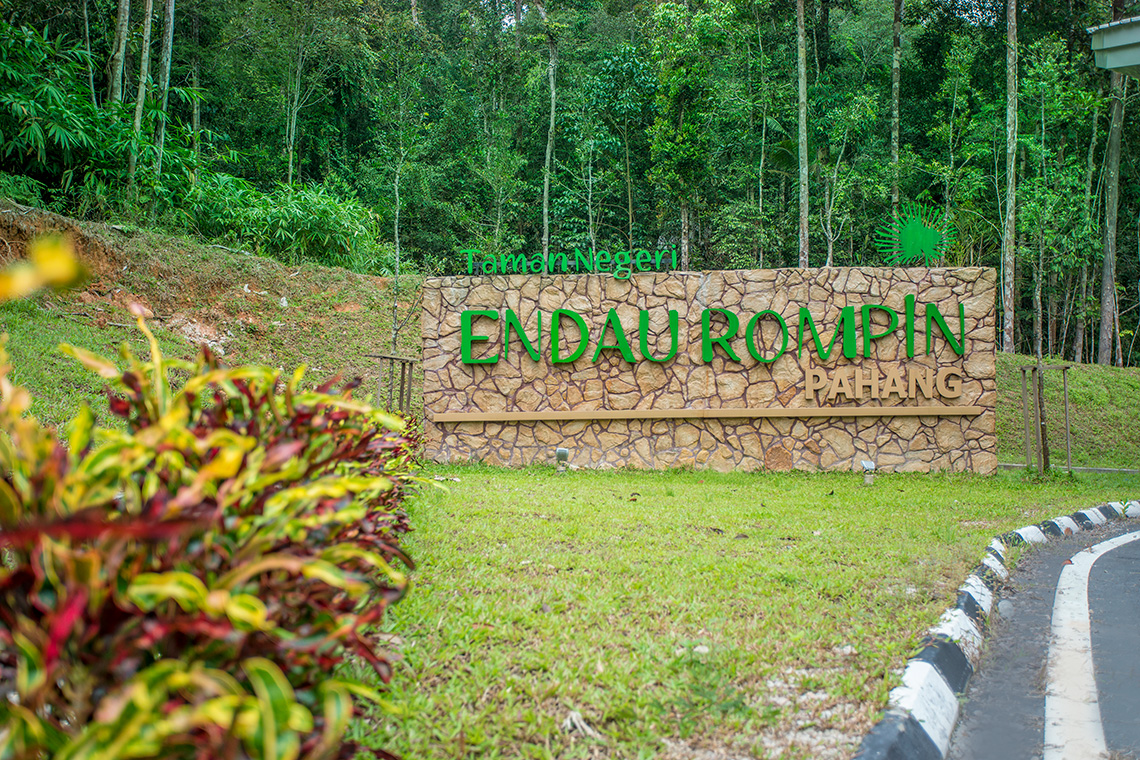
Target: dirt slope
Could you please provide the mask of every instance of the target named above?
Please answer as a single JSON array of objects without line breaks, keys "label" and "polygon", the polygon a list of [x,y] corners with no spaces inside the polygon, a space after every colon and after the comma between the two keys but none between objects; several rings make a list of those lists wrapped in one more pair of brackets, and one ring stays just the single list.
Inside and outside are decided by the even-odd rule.
[{"label": "dirt slope", "polygon": [[[20,257],[33,236],[58,231],[70,236],[91,276],[80,289],[0,307],[0,328],[9,333],[13,363],[39,399],[35,412],[48,421],[61,422],[73,413],[81,401],[98,397],[98,383],[84,384],[82,373],[72,375],[54,347],[66,341],[109,355],[126,339],[144,350],[125,308],[133,301],[142,304],[154,315],[151,323],[163,338],[164,350],[189,357],[200,343],[208,343],[230,363],[263,363],[289,371],[300,364],[308,365],[311,380],[337,375],[365,378],[367,389],[375,389],[380,362],[365,355],[380,353],[419,357],[419,313],[413,314],[403,329],[395,352],[391,349],[392,294],[389,281],[307,263],[290,264],[202,243],[124,227],[82,222],[50,213],[9,204],[0,207],[0,260]],[[419,284],[410,280],[399,305],[401,319],[412,309]]]}]

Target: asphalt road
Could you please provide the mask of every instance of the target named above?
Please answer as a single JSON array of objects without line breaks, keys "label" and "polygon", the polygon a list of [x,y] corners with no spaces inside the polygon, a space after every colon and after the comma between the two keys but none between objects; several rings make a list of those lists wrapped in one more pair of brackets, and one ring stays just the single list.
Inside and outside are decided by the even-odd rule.
[{"label": "asphalt road", "polygon": [[[956,760],[1140,760],[1140,541],[1125,537],[1140,531],[1140,522],[1127,519],[1027,550],[1003,594],[999,614],[991,618],[981,663],[968,688],[948,757]],[[1065,616],[1084,624],[1085,641],[1091,641],[1091,679],[1087,646],[1072,645],[1073,632]],[[1064,602],[1057,604],[1059,580],[1066,590]],[[1104,552],[1087,566],[1094,556],[1085,551],[1093,546]],[[1046,714],[1050,719],[1050,744],[1046,744]],[[1087,694],[1081,696],[1081,682],[1087,682]],[[1074,589],[1081,591],[1077,598],[1070,598]],[[1103,543],[1115,539],[1118,545]]]}]

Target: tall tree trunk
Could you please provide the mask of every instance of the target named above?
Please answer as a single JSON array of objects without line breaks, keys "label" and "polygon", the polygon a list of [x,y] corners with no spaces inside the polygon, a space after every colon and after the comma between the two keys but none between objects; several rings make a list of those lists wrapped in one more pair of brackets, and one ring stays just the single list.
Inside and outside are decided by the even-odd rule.
[{"label": "tall tree trunk", "polygon": [[831,185],[830,178],[825,176],[824,181],[824,212],[826,217],[825,232],[825,236],[827,240],[827,251],[825,267],[829,268],[833,266],[834,242],[832,226],[832,216],[833,208],[831,194]]},{"label": "tall tree trunk", "polygon": [[631,163],[630,158],[629,131],[628,119],[625,119],[625,127],[623,133],[624,151],[625,157],[624,166],[626,183],[627,209],[627,237],[629,242],[630,250],[633,250],[633,240],[632,229],[634,225],[634,217],[632,197]]},{"label": "tall tree trunk", "polygon": [[394,199],[395,205],[394,210],[393,233],[395,252],[395,267],[393,285],[392,308],[392,354],[397,354],[397,346],[399,330],[398,309],[399,283],[401,262],[400,227],[400,185],[402,166],[402,160],[398,160],[394,175]]},{"label": "tall tree trunk", "polygon": [[119,0],[116,19],[116,24],[111,53],[107,68],[107,86],[108,92],[107,103],[117,103],[122,99],[123,79],[123,72],[128,33],[130,13],[130,0]]},{"label": "tall tree trunk", "polygon": [[1076,323],[1073,353],[1073,360],[1078,363],[1083,362],[1086,325],[1085,311],[1088,295],[1088,263],[1081,263],[1079,279],[1079,300],[1077,306],[1077,319]]},{"label": "tall tree trunk", "polygon": [[1114,318],[1115,336],[1116,358],[1116,367],[1124,367],[1120,327],[1119,318],[1120,314],[1118,297],[1114,291]]},{"label": "tall tree trunk", "polygon": [[816,53],[818,73],[821,77],[828,67],[830,55],[830,24],[829,13],[831,0],[819,0],[819,21],[815,38],[817,48]]},{"label": "tall tree trunk", "polygon": [[807,129],[807,88],[806,53],[805,0],[797,0],[797,67],[798,89],[798,143],[799,165],[799,266],[806,269],[809,264],[809,203]]},{"label": "tall tree trunk", "polygon": [[1047,330],[1048,338],[1048,352],[1050,356],[1057,356],[1057,325],[1058,313],[1057,302],[1057,275],[1055,271],[1050,271],[1048,275],[1048,281],[1049,291],[1047,295],[1047,312],[1048,326]]},{"label": "tall tree trunk", "polygon": [[1002,243],[1002,262],[1003,352],[1014,353],[1015,294],[1014,271],[1016,255],[1016,204],[1018,108],[1017,0],[1007,0],[1007,85],[1006,204]]},{"label": "tall tree trunk", "polygon": [[153,8],[153,0],[146,0],[143,23],[143,39],[140,60],[139,82],[136,98],[133,126],[132,144],[128,160],[128,184],[132,197],[134,189],[139,146],[141,139],[141,129],[144,106],[149,90],[149,63]]},{"label": "tall tree trunk", "polygon": [[93,62],[91,51],[88,10],[88,4],[87,0],[83,0],[82,5],[84,28],[84,35],[87,58],[86,62],[88,74],[90,94],[93,105],[98,106],[94,81]]},{"label": "tall tree trunk", "polygon": [[1119,172],[1124,104],[1123,96],[1124,76],[1114,70],[1110,75],[1112,95],[1111,116],[1106,153],[1106,193],[1103,266],[1102,270],[1100,327],[1098,342],[1098,364],[1111,365],[1115,319],[1115,282],[1117,235],[1117,222],[1119,199]]},{"label": "tall tree trunk", "polygon": [[[764,94],[764,106],[762,112],[762,121],[760,155],[757,182],[758,197],[757,204],[757,210],[758,228],[757,232],[758,246],[758,267],[762,269],[764,265],[765,242],[764,235],[764,178],[766,158],[766,148],[767,126],[770,99],[768,94],[766,78],[766,64],[758,14],[756,27],[758,46],[760,56],[761,90]],[[755,12],[758,13],[759,4],[754,4]]]},{"label": "tall tree trunk", "polygon": [[[1087,156],[1084,207],[1086,221],[1091,230],[1093,185],[1095,173],[1095,154],[1098,138],[1100,104],[1102,92],[1098,91],[1098,95],[1094,109],[1089,148]],[[1077,316],[1073,356],[1074,362],[1081,363],[1084,359],[1084,354],[1088,289],[1088,261],[1082,261],[1080,269],[1080,284],[1079,288],[1080,298],[1077,305]]]},{"label": "tall tree trunk", "polygon": [[691,232],[690,229],[690,207],[687,195],[681,200],[681,250],[680,267],[683,272],[689,270],[689,240]]},{"label": "tall tree trunk", "polygon": [[[411,15],[413,24],[417,26],[420,24],[418,11],[417,0],[411,0],[410,5]],[[394,345],[393,348],[394,351]]]},{"label": "tall tree trunk", "polygon": [[897,214],[899,206],[899,159],[900,137],[900,88],[901,66],[901,32],[903,16],[904,0],[894,0],[892,51],[891,94],[891,163],[892,175],[891,198],[892,214]]},{"label": "tall tree trunk", "polygon": [[296,134],[299,111],[301,107],[301,91],[303,84],[304,56],[304,44],[303,39],[298,42],[296,67],[290,80],[291,91],[289,107],[287,109],[286,138],[286,149],[288,162],[287,177],[287,184],[292,186],[294,173]]},{"label": "tall tree trunk", "polygon": [[[163,40],[160,54],[158,86],[159,90],[160,112],[155,140],[156,148],[156,155],[154,167],[156,181],[161,181],[161,176],[164,154],[165,133],[168,114],[170,79],[175,13],[175,0],[165,0]],[[151,203],[151,214],[152,220],[156,209],[156,198],[152,196]]]},{"label": "tall tree trunk", "polygon": [[[195,96],[192,100],[192,146],[194,161],[194,166],[191,178],[192,184],[196,185],[198,164],[200,156],[200,137],[201,115],[200,100]],[[199,15],[196,8],[192,16],[193,53],[191,61],[191,86],[197,92],[200,86],[200,60],[199,56],[200,22]]]},{"label": "tall tree trunk", "polygon": [[555,144],[556,94],[556,78],[558,59],[557,45],[553,29],[548,25],[547,35],[548,51],[548,74],[550,98],[549,103],[549,119],[544,168],[543,183],[543,235],[542,239],[543,271],[548,271],[550,256],[550,216],[549,211],[551,178]]}]

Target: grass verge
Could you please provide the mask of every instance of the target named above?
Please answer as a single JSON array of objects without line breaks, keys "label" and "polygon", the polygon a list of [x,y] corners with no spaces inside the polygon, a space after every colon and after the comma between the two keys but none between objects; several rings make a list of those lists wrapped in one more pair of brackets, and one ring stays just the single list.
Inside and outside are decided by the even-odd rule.
[{"label": "grass verge", "polygon": [[[407,712],[399,721],[366,720],[355,725],[358,738],[415,758],[847,757],[872,723],[923,632],[936,621],[994,533],[1140,492],[1140,476],[1082,476],[1034,482],[1007,473],[996,477],[880,475],[869,489],[856,474],[725,474],[697,472],[573,472],[559,476],[550,469],[505,470],[471,466],[429,469],[449,490],[428,490],[411,507],[416,531],[408,545],[418,564],[411,595],[393,608],[383,638],[403,655],[389,696]],[[571,712],[578,712],[599,737],[559,729]]]},{"label": "grass verge", "polygon": [[[1076,365],[1068,372],[1072,458],[1074,466],[1106,467],[1140,469],[1140,415],[1137,411],[1140,400],[1140,368],[1119,368],[1088,364]],[[996,425],[999,461],[1006,463],[1024,463],[1025,458],[1020,365],[1035,364],[1035,359],[1027,356],[999,354],[997,365],[998,404]],[[1065,467],[1065,416],[1062,374],[1059,370],[1045,372],[1045,419],[1052,466]],[[1032,405],[1032,392],[1030,388],[1029,399]]]}]

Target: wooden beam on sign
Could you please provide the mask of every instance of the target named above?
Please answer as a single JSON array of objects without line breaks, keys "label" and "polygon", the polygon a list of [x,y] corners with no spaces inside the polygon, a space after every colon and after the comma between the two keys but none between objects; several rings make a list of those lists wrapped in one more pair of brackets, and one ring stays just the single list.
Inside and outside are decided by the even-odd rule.
[{"label": "wooden beam on sign", "polygon": [[858,407],[847,408],[837,407],[780,408],[649,409],[613,410],[555,410],[528,412],[458,412],[428,413],[428,417],[435,423],[554,421],[581,421],[631,419],[698,419],[767,418],[782,417],[786,418],[936,416],[976,416],[986,410],[979,406],[938,406]]}]

